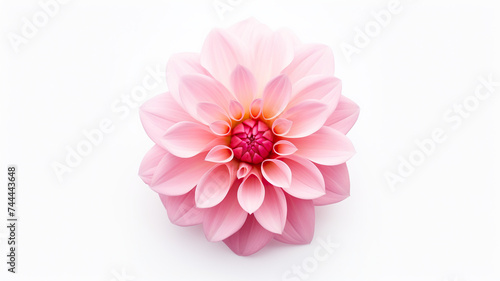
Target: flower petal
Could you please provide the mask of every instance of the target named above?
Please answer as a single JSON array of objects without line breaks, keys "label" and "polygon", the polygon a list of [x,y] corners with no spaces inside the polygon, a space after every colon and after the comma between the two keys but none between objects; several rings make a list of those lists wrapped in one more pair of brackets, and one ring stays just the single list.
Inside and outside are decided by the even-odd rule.
[{"label": "flower petal", "polygon": [[224,199],[228,192],[234,180],[233,174],[229,167],[225,164],[221,164],[214,167],[203,175],[198,184],[196,188],[195,195],[195,200],[197,208],[209,208],[217,205]]},{"label": "flower petal", "polygon": [[345,134],[350,130],[357,120],[359,115],[360,109],[358,105],[349,99],[343,96],[341,96],[338,104],[335,110],[329,117],[325,123],[325,126],[327,126],[337,130]]},{"label": "flower petal", "polygon": [[223,109],[226,110],[232,97],[231,93],[219,82],[210,77],[196,74],[182,76],[180,79],[179,90],[180,96],[183,106],[194,118],[199,120],[197,113],[198,104],[203,102],[210,103],[217,105]]},{"label": "flower petal", "polygon": [[260,224],[269,231],[274,233],[281,234],[285,226],[287,215],[287,205],[286,201],[285,196],[281,188],[275,187],[269,184],[266,184],[266,191],[264,201],[258,210],[254,214],[255,217]]},{"label": "flower petal", "polygon": [[252,170],[253,166],[245,162],[240,162],[237,172],[237,178],[240,179],[246,177],[251,170]]},{"label": "flower petal", "polygon": [[302,102],[287,110],[281,117],[288,120],[292,122],[290,130],[283,136],[289,138],[299,138],[308,136],[319,130],[324,124],[331,112],[328,105],[318,101],[312,100],[307,100]]},{"label": "flower petal", "polygon": [[210,32],[205,41],[200,54],[200,59],[201,65],[207,69],[212,75],[216,79],[227,87],[229,86],[230,75],[233,70],[238,64],[245,65],[247,60],[245,56],[239,41],[230,33],[221,29],[215,29]]},{"label": "flower petal", "polygon": [[177,102],[180,106],[182,103],[180,97],[179,90],[179,86],[180,78],[185,75],[190,74],[200,74],[210,76],[209,72],[200,64],[200,55],[196,53],[179,53],[171,56],[167,64],[166,75],[167,84],[172,96]]},{"label": "flower petal", "polygon": [[281,72],[287,74],[290,80],[293,84],[306,76],[318,74],[325,74],[334,75],[334,59],[332,51],[328,46],[319,44],[305,44],[298,48],[295,53],[293,61]]},{"label": "flower petal", "polygon": [[239,22],[230,27],[228,31],[241,42],[243,46],[247,46],[249,49],[253,49],[257,43],[263,35],[271,33],[272,31],[268,26],[258,21],[254,18],[249,18]]},{"label": "flower petal", "polygon": [[292,155],[280,158],[290,169],[292,174],[292,180],[289,188],[284,189],[285,192],[295,197],[302,199],[314,199],[325,195],[325,182],[319,169],[309,160]]},{"label": "flower petal", "polygon": [[201,224],[203,220],[204,210],[200,209],[195,206],[194,194],[194,190],[191,190],[190,192],[184,195],[176,196],[168,196],[159,194],[161,200],[164,206],[167,211],[168,216],[171,222],[177,225],[182,226],[190,226],[194,225]]},{"label": "flower petal", "polygon": [[286,140],[281,140],[274,143],[273,148],[273,150],[277,155],[284,156],[290,155],[296,152],[298,150],[297,149],[294,144]]},{"label": "flower petal", "polygon": [[181,121],[195,121],[172,97],[170,93],[166,93],[154,97],[143,104],[140,108],[139,114],[143,126],[147,134],[155,143],[159,144],[161,138],[171,126]]},{"label": "flower petal", "polygon": [[250,214],[254,213],[262,204],[264,200],[265,193],[265,189],[263,184],[260,178],[256,174],[251,173],[246,177],[240,185],[238,189],[237,198],[238,196],[238,201],[243,209]]},{"label": "flower petal", "polygon": [[318,164],[327,165],[337,165],[345,162],[353,156],[355,152],[354,148],[350,140],[345,135],[334,129],[324,126],[312,135],[302,138],[294,139],[293,143],[299,150],[294,154],[308,159]]},{"label": "flower petal", "polygon": [[253,216],[248,216],[244,224],[239,231],[224,240],[224,242],[232,251],[238,255],[242,256],[246,256],[251,255],[255,253],[264,247],[267,243],[271,241],[275,234],[273,234],[262,227],[256,220]]},{"label": "flower petal", "polygon": [[139,175],[144,182],[149,185],[151,184],[151,181],[160,161],[168,152],[159,146],[155,145],[147,152],[142,161],[139,168]]},{"label": "flower petal", "polygon": [[210,150],[205,158],[206,161],[217,163],[226,163],[232,160],[234,156],[232,149],[227,146],[223,145],[217,145]]},{"label": "flower petal", "polygon": [[219,106],[215,104],[203,102],[204,103],[199,103],[197,106],[197,114],[199,118],[200,121],[207,125],[217,121],[225,121],[229,123],[231,123],[231,121],[226,112]]},{"label": "flower petal", "polygon": [[162,194],[172,196],[176,196],[184,194],[188,192],[197,185],[199,181],[208,170],[214,166],[214,163],[204,161],[205,155],[201,154],[191,158],[180,158],[173,155],[174,154],[167,153],[159,163],[151,181],[151,188],[155,191]]},{"label": "flower petal", "polygon": [[216,135],[221,136],[226,136],[230,134],[231,132],[231,126],[228,122],[224,121],[215,121],[209,125],[210,130]]},{"label": "flower petal", "polygon": [[313,75],[311,76],[306,76],[293,85],[292,98],[288,106],[289,108],[306,100],[316,100],[328,105],[332,110],[336,107],[341,95],[342,84],[340,79],[330,75]]},{"label": "flower petal", "polygon": [[289,120],[283,118],[279,118],[275,120],[272,125],[272,130],[275,135],[279,136],[283,136],[287,134],[290,130],[292,126],[293,122]]},{"label": "flower petal", "polygon": [[324,205],[333,204],[341,201],[345,199],[349,196],[350,192],[350,183],[347,165],[344,163],[339,165],[333,166],[316,165],[321,172],[325,181],[326,190],[326,194],[324,196],[317,198],[313,200],[314,205]]},{"label": "flower petal", "polygon": [[242,209],[238,202],[236,192],[241,181],[235,181],[229,191],[224,200],[216,206],[209,209],[207,209],[203,223],[203,227],[205,235],[209,241],[220,241],[225,239],[233,234],[241,228],[247,219],[248,213]]},{"label": "flower petal", "polygon": [[275,235],[275,239],[281,242],[291,244],[307,244],[312,241],[314,234],[315,215],[314,206],[311,200],[304,200],[293,197],[289,195],[286,195],[287,209],[287,219],[282,235]]},{"label": "flower petal", "polygon": [[242,121],[245,115],[245,110],[243,106],[238,101],[232,100],[229,105],[229,114],[231,119],[235,121]]},{"label": "flower petal", "polygon": [[160,144],[164,147],[171,153],[179,157],[188,158],[196,155],[201,152],[209,149],[214,146],[215,142],[219,142],[216,135],[215,135],[205,126],[201,124],[192,122],[184,121],[176,124],[169,128],[166,133],[162,138]]},{"label": "flower petal", "polygon": [[283,112],[291,98],[291,93],[292,85],[290,81],[286,75],[279,75],[268,83],[264,89],[262,98],[263,102],[262,113],[263,118],[267,120],[272,119],[276,117]]},{"label": "flower petal", "polygon": [[250,115],[253,119],[257,119],[261,115],[262,111],[262,99],[256,99],[254,100],[253,100],[250,106]]},{"label": "flower petal", "polygon": [[238,101],[242,104],[245,109],[248,109],[251,103],[254,99],[256,95],[257,91],[257,83],[252,73],[246,68],[240,65],[238,65],[234,70],[231,75],[231,84],[234,94]]},{"label": "flower petal", "polygon": [[265,179],[270,183],[276,186],[284,188],[288,188],[290,186],[292,179],[292,173],[290,169],[283,161],[275,159],[267,159],[262,162],[261,167],[261,171]]}]

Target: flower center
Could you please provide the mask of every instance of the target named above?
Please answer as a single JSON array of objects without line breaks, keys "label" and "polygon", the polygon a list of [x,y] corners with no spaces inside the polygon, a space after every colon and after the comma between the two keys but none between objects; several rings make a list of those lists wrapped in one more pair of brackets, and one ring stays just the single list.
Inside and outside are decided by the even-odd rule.
[{"label": "flower center", "polygon": [[235,127],[232,131],[232,135],[230,145],[236,158],[242,161],[254,164],[260,163],[268,157],[273,147],[273,134],[267,125],[261,121],[252,119],[248,119]]}]

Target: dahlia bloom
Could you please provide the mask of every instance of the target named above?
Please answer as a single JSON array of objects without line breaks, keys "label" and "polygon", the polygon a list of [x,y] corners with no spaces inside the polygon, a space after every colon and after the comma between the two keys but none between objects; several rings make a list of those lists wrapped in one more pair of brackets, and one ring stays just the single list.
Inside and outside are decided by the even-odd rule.
[{"label": "dahlia bloom", "polygon": [[313,237],[315,218],[314,206],[336,203],[348,197],[350,187],[348,172],[345,162],[354,155],[354,147],[346,135],[357,119],[360,107],[341,94],[341,81],[334,76],[334,58],[329,46],[317,44],[303,44],[287,30],[273,31],[252,18],[226,29],[214,29],[207,37],[200,53],[181,53],[173,56],[167,64],[167,80],[169,92],[155,97],[143,104],[140,111],[141,120],[146,132],[155,144],[142,161],[138,175],[158,194],[172,223],[182,226],[201,224],[208,241],[224,241],[237,255],[250,255],[261,249],[273,238],[284,243],[297,244],[310,243]]}]

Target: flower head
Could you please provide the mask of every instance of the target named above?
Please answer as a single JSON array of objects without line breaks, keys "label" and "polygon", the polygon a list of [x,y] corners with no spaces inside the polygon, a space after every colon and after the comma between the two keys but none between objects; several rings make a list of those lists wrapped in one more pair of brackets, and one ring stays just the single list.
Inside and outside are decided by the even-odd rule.
[{"label": "flower head", "polygon": [[141,106],[140,117],[146,132],[155,143],[154,147],[147,153],[140,167],[139,175],[160,197],[172,222],[181,226],[202,224],[208,241],[223,241],[238,255],[249,255],[255,253],[273,239],[290,244],[302,244],[311,242],[314,231],[314,206],[336,203],[349,196],[349,177],[345,162],[354,154],[354,147],[345,135],[355,123],[359,113],[359,107],[341,94],[341,81],[334,76],[333,54],[328,46],[317,44],[303,44],[287,30],[273,31],[252,18],[232,26],[229,30],[215,29],[210,33],[203,46],[200,54],[183,53],[172,56],[167,66],[167,80],[169,92],[155,97]]}]

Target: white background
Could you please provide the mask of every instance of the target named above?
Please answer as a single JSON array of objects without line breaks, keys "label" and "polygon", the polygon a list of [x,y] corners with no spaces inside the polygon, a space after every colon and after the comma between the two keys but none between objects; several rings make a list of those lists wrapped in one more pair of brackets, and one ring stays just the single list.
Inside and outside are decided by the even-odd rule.
[{"label": "white background", "polygon": [[[494,81],[500,81],[499,58],[499,11],[494,1],[401,1],[402,12],[392,16],[391,21],[348,61],[341,48],[342,43],[353,44],[357,26],[362,29],[374,19],[372,14],[386,8],[389,1],[284,1],[252,0],[232,1],[235,6],[220,19],[211,0],[196,1],[71,1],[59,7],[59,11],[16,51],[9,39],[13,33],[20,35],[26,18],[31,21],[34,15],[43,10],[38,1],[0,1],[0,90],[2,186],[6,186],[6,166],[14,163],[18,168],[18,275],[7,273],[5,261],[7,228],[0,227],[0,280],[117,280],[124,271],[128,277],[120,280],[281,280],[297,264],[307,276],[307,280],[376,281],[404,280],[475,281],[500,280],[500,109],[500,87],[496,86],[490,97],[482,101],[456,128],[442,116],[474,94],[480,78],[493,74]],[[140,161],[152,144],[142,129],[135,104],[128,115],[112,109],[148,76],[147,68],[164,68],[169,57],[178,51],[199,51],[209,30],[215,27],[225,27],[252,16],[274,28],[289,27],[305,42],[318,42],[331,46],[336,56],[336,73],[343,81],[343,94],[360,104],[361,116],[349,135],[358,152],[348,163],[351,177],[351,197],[336,205],[317,208],[315,238],[310,245],[290,246],[274,242],[251,257],[237,257],[224,244],[207,242],[200,227],[183,228],[171,224],[159,199],[137,176]],[[52,167],[54,161],[64,164],[68,146],[74,149],[84,139],[83,130],[95,130],[104,118],[112,120],[114,130],[59,181]],[[391,189],[385,177],[388,172],[396,173],[401,160],[418,149],[415,142],[429,137],[436,128],[444,130],[447,138],[405,180]],[[317,239],[332,240],[340,246],[326,259],[311,270],[315,249],[320,246]],[[141,102],[169,89],[163,80]],[[6,188],[2,188],[0,217],[6,216]],[[289,280],[303,280],[297,275],[289,274]]]}]

